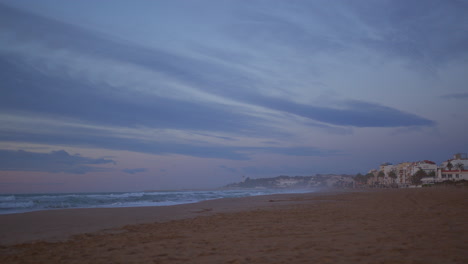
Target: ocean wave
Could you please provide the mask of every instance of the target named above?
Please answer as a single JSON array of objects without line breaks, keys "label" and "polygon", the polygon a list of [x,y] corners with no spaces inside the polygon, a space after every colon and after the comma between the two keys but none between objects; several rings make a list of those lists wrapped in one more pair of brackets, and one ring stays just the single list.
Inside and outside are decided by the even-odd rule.
[{"label": "ocean wave", "polygon": [[92,198],[122,198],[137,197],[141,197],[145,195],[145,193],[143,192],[133,192],[131,193],[118,193],[100,194],[90,194],[86,195],[87,197]]},{"label": "ocean wave", "polygon": [[20,208],[22,209],[26,208],[30,208],[34,207],[34,202],[32,201],[26,201],[24,202],[0,202],[0,209],[16,209]]},{"label": "ocean wave", "polygon": [[60,194],[19,194],[4,196],[0,196],[0,214],[4,214],[42,210],[46,210],[70,208],[100,208],[123,207],[163,206],[193,203],[208,200],[263,195],[277,193],[291,192],[292,191],[273,189],[243,189],[239,190],[217,190],[195,191],[183,190],[185,191],[163,191],[141,192],[97,193],[82,193]]},{"label": "ocean wave", "polygon": [[10,196],[0,196],[0,202],[7,201],[13,201],[17,198],[13,195],[8,195]]}]

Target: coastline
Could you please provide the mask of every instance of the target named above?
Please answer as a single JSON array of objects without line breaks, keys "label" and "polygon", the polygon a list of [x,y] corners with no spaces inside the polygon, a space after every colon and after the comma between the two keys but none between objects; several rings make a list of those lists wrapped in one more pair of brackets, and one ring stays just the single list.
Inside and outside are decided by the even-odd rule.
[{"label": "coastline", "polygon": [[415,189],[333,191],[301,194],[283,194],[214,200],[192,204],[158,207],[53,210],[10,215],[0,215],[1,236],[0,263],[40,262],[55,263],[108,263],[112,262],[139,263],[308,263],[466,263],[468,259],[468,188],[421,188]]},{"label": "coastline", "polygon": [[233,212],[261,208],[268,208],[274,206],[269,200],[281,200],[294,198],[294,196],[328,194],[344,191],[342,190],[327,189],[322,191],[318,190],[308,193],[295,193],[273,194],[244,197],[214,199],[190,203],[162,206],[120,207],[98,208],[78,208],[43,210],[9,214],[0,214],[0,245],[8,245],[32,242],[40,240],[53,242],[67,240],[70,236],[85,233],[104,231],[118,228],[123,226],[147,223],[163,222],[219,213]]},{"label": "coastline", "polygon": [[38,211],[68,209],[93,208],[143,207],[168,206],[183,204],[196,203],[207,200],[265,195],[273,194],[315,192],[324,188],[218,188],[214,189],[182,190],[148,191],[108,192],[57,193],[17,194],[0,194],[0,215],[8,214],[25,213]]}]

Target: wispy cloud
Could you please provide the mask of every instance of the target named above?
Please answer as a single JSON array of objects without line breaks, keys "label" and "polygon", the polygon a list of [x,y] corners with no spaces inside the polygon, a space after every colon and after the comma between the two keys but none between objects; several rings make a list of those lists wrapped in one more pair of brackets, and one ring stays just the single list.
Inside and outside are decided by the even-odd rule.
[{"label": "wispy cloud", "polygon": [[78,154],[72,155],[63,150],[54,151],[47,153],[32,152],[21,150],[16,151],[12,150],[0,150],[0,170],[9,171],[28,171],[59,172],[63,172],[77,174],[84,174],[88,172],[93,172],[106,171],[105,168],[93,166],[91,165],[100,165],[104,164],[115,163],[113,160],[100,158],[96,159],[82,156]]},{"label": "wispy cloud", "polygon": [[467,4],[461,1],[435,1],[417,0],[409,2],[404,1],[378,2],[367,3],[361,2],[347,3],[356,16],[372,30],[376,37],[365,40],[364,44],[379,51],[385,52],[391,56],[398,56],[412,61],[421,65],[430,64],[435,67],[440,65],[466,56],[468,48],[465,44],[468,40],[468,35],[459,33],[465,30]]},{"label": "wispy cloud", "polygon": [[226,166],[227,165],[220,165],[219,167],[224,170],[230,173],[236,173],[239,171],[235,168]]},{"label": "wispy cloud", "polygon": [[468,93],[453,93],[451,94],[447,94],[440,96],[441,98],[446,99],[457,99],[464,100],[468,98]]},{"label": "wispy cloud", "polygon": [[254,177],[259,175],[264,176],[270,176],[288,175],[292,176],[299,175],[310,175],[314,173],[313,168],[303,167],[296,167],[285,165],[280,165],[276,166],[252,166],[244,167],[240,170],[248,176],[254,176]]},{"label": "wispy cloud", "polygon": [[255,97],[254,101],[261,105],[282,111],[305,117],[318,121],[334,125],[344,126],[367,127],[389,127],[412,126],[434,126],[434,121],[412,114],[403,112],[393,108],[374,103],[359,101],[346,101],[341,104],[342,108],[338,108],[322,107],[318,106],[301,104],[277,98]]},{"label": "wispy cloud", "polygon": [[128,174],[133,174],[140,173],[148,171],[148,169],[146,168],[135,168],[131,169],[129,168],[125,168],[127,169],[123,169],[122,171]]},{"label": "wispy cloud", "polygon": [[250,160],[253,153],[266,153],[293,156],[327,156],[340,155],[340,150],[332,150],[313,147],[266,147],[260,146],[256,147],[248,146],[229,146],[210,144],[183,143],[133,138],[117,137],[111,135],[91,134],[93,135],[77,134],[54,134],[54,136],[47,134],[37,134],[30,132],[5,132],[1,134],[3,140],[14,142],[30,142],[57,145],[65,144],[77,146],[89,146],[90,144],[95,147],[107,149],[124,150],[160,155],[178,154],[195,157],[234,160]]},{"label": "wispy cloud", "polygon": [[[300,104],[290,100],[263,95],[250,88],[257,83],[255,79],[234,68],[212,62],[126,44],[100,37],[93,33],[31,15],[21,14],[36,21],[38,25],[45,24],[55,29],[55,35],[47,35],[46,39],[31,40],[33,45],[16,44],[7,46],[7,58],[23,58],[23,62],[33,67],[28,69],[8,62],[0,66],[7,76],[29,75],[28,80],[21,80],[21,89],[16,85],[17,79],[5,80],[8,87],[1,104],[4,110],[56,114],[102,124],[129,126],[147,125],[162,128],[190,129],[212,131],[229,131],[245,132],[259,128],[260,123],[267,123],[268,117],[254,109],[259,107],[281,112],[291,113],[328,124],[344,126],[369,127],[418,126],[433,125],[430,120],[387,107],[367,102],[348,102],[340,109]],[[68,43],[65,49],[59,50],[49,48],[50,42],[62,42],[72,32],[88,42]],[[50,87],[67,87],[66,92]],[[86,109],[79,103],[84,100],[88,103]],[[19,32],[31,30],[19,27]],[[95,55],[96,48],[102,51]],[[20,18],[9,17],[14,21]]]}]

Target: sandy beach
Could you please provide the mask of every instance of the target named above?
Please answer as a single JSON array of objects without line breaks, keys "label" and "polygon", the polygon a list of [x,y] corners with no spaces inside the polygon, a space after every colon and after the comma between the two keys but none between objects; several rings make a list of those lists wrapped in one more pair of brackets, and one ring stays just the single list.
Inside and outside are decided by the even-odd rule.
[{"label": "sandy beach", "polygon": [[468,263],[468,188],[421,188],[411,189],[324,192],[305,194],[290,194],[206,201],[201,203],[162,207],[54,210],[10,215],[0,215],[0,263]]}]

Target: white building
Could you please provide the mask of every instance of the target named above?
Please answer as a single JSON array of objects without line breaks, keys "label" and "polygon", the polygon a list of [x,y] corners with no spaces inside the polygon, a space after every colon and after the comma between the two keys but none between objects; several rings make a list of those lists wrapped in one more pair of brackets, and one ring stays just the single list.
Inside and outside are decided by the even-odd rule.
[{"label": "white building", "polygon": [[276,180],[276,185],[279,187],[290,187],[298,184],[299,182],[300,184],[300,180],[293,178],[281,178]]},{"label": "white building", "polygon": [[423,161],[416,162],[415,166],[413,168],[413,174],[420,170],[423,170],[428,175],[434,174],[434,177],[437,170],[437,166],[435,162],[427,160],[423,160]]},{"label": "white building", "polygon": [[390,185],[394,183],[395,179],[391,178],[390,175],[390,174],[392,171],[396,173],[396,165],[391,164],[387,164],[389,165],[383,166],[383,171],[385,175],[384,178],[384,184],[386,185]]},{"label": "white building", "polygon": [[413,171],[412,166],[416,163],[412,162],[404,162],[396,165],[396,172],[397,176],[396,183],[401,187],[405,187],[410,185],[411,183],[411,176],[412,176],[411,172]]},{"label": "white building", "polygon": [[[423,184],[429,184],[437,182],[441,182],[449,180],[454,181],[468,180],[468,154],[464,153],[458,153],[453,156],[453,158],[443,162],[439,167],[434,161],[426,160],[415,162],[405,162],[394,165],[390,163],[384,163],[380,165],[379,170],[372,170],[369,172],[375,176],[368,179],[367,184],[373,186],[389,186],[398,185],[398,187],[407,187],[412,185],[412,177],[420,170],[424,171],[427,176],[421,179]],[[397,177],[394,179],[390,177],[391,172],[395,173]],[[378,177],[383,172],[384,177]]]},{"label": "white building", "polygon": [[[423,170],[427,175],[432,177],[423,178],[426,180],[432,179],[429,181],[434,183],[437,170],[437,165],[435,162],[427,160],[415,162],[405,162],[394,165],[387,163],[380,165],[380,169],[385,175],[383,179],[379,179],[380,183],[387,186],[396,184],[400,187],[406,187],[412,185],[412,176],[418,172],[419,170]],[[390,172],[394,172],[396,176],[396,179],[390,178]]]},{"label": "white building", "polygon": [[453,181],[468,180],[468,155],[465,153],[458,153],[453,156],[453,158],[446,161],[442,163],[437,172],[437,181],[442,181],[451,180]]}]

